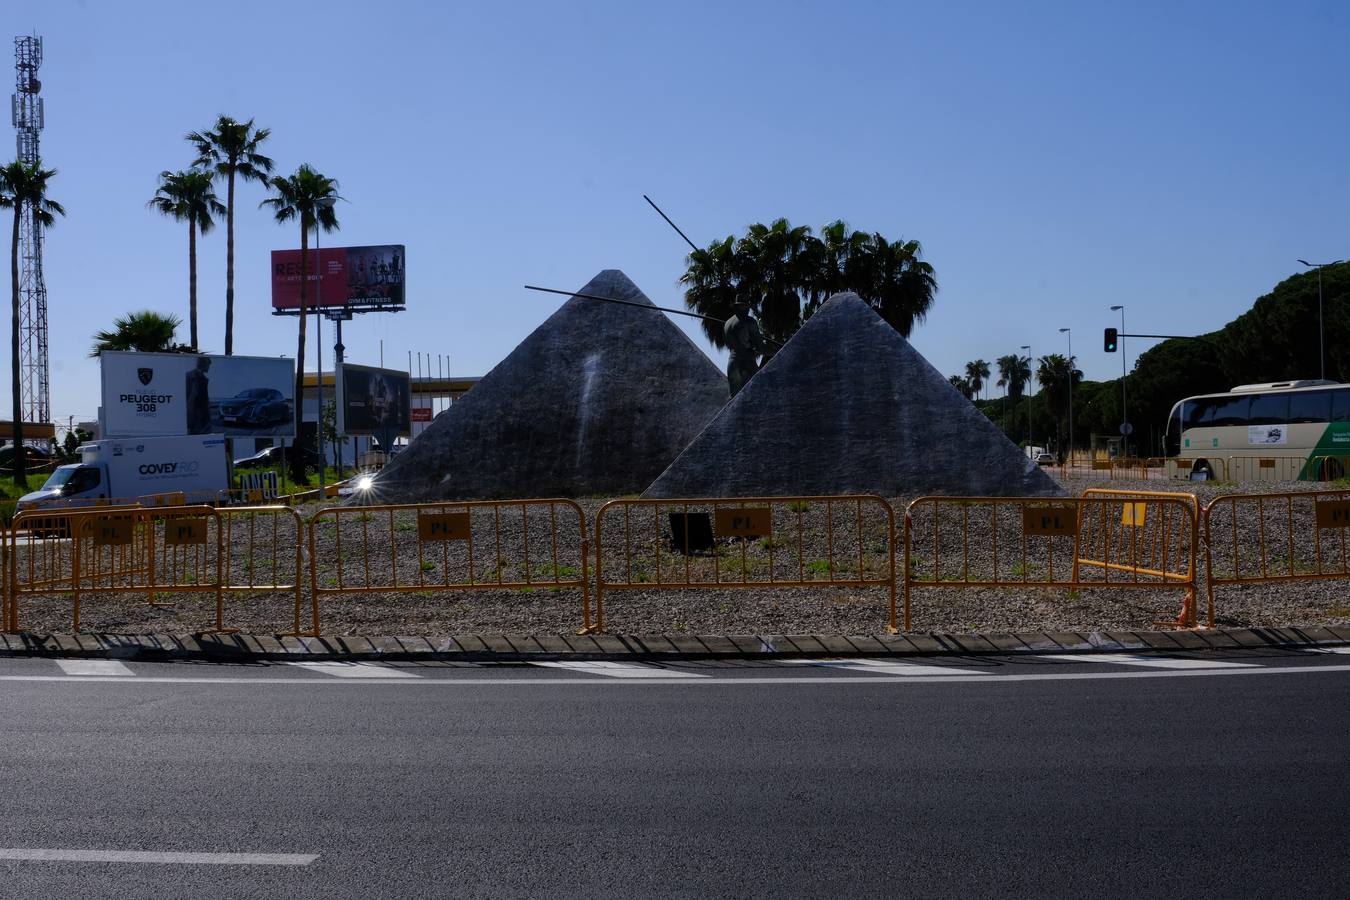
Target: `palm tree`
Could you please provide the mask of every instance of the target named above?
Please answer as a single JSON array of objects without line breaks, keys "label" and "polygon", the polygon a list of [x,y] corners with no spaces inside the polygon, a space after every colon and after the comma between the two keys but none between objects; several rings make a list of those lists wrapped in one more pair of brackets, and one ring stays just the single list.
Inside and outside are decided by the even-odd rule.
[{"label": "palm tree", "polygon": [[972,391],[970,382],[967,377],[960,375],[951,375],[948,382],[964,397],[968,400],[972,399]]},{"label": "palm tree", "polygon": [[148,310],[142,310],[115,318],[113,330],[98,331],[93,335],[94,341],[90,356],[96,358],[104,351],[173,352],[196,352],[195,342],[191,347],[175,343],[175,334],[182,321],[178,316],[171,314],[166,315]]},{"label": "palm tree", "polygon": [[686,271],[677,282],[685,287],[685,302],[690,310],[707,317],[700,322],[705,335],[713,345],[720,348],[726,346],[722,323],[732,315],[738,287],[740,262],[736,257],[735,236],[728,236],[725,240],[712,242],[706,249],[695,249],[686,258]]},{"label": "palm tree", "polygon": [[17,487],[27,488],[25,453],[20,448],[24,446],[21,383],[21,321],[19,259],[20,233],[24,210],[28,211],[42,228],[52,227],[57,216],[66,213],[60,204],[46,196],[48,182],[57,174],[55,169],[43,169],[40,160],[30,164],[17,160],[0,168],[0,208],[12,208],[14,213],[11,252],[12,319],[11,354],[12,397],[13,413],[14,479]]},{"label": "palm tree", "polygon": [[768,344],[784,343],[827,298],[842,291],[854,291],[905,338],[931,309],[937,285],[932,266],[922,260],[918,241],[890,242],[881,235],[849,230],[843,220],[824,225],[818,238],[806,226],[793,226],[784,218],[768,224],[752,224],[740,240],[732,236],[694,251],[686,258],[687,270],[678,282],[684,286],[687,307],[714,320],[704,320],[703,329],[715,346],[724,346],[720,322],[730,316],[735,298],[744,299],[757,315]]},{"label": "palm tree", "polygon": [[[226,219],[227,233],[226,310],[224,349],[226,355],[232,355],[232,341],[234,302],[234,219],[236,178],[267,184],[274,162],[258,152],[259,147],[270,135],[270,129],[256,129],[252,118],[244,124],[222,114],[211,129],[187,134],[186,139],[193,144],[199,156],[193,164],[216,177],[223,176],[227,182]],[[195,345],[196,336],[194,327],[193,341]]]},{"label": "palm tree", "polygon": [[772,343],[781,344],[799,329],[803,320],[802,301],[799,290],[809,265],[810,255],[807,247],[811,229],[805,226],[792,226],[785,218],[779,218],[769,225],[757,224],[750,226],[746,236],[737,243],[737,253],[741,256],[744,270],[740,284],[742,297],[757,311],[763,333]]},{"label": "palm tree", "polygon": [[161,171],[158,190],[147,206],[178,221],[187,221],[189,231],[189,306],[190,342],[192,347],[199,347],[198,325],[196,236],[198,232],[204,235],[210,232],[215,224],[213,217],[226,213],[226,208],[218,200],[212,188],[213,174],[198,170],[188,170],[176,172]]},{"label": "palm tree", "polygon": [[[336,180],[323,176],[307,164],[302,164],[293,176],[276,176],[269,181],[273,194],[260,204],[271,208],[278,223],[299,219],[301,234],[301,259],[300,304],[295,381],[295,432],[298,438],[301,425],[307,313],[306,297],[308,278],[308,234],[310,229],[320,227],[329,232],[339,227],[332,204],[341,197],[337,193],[338,184]],[[304,464],[299,453],[291,455],[292,477],[298,483],[304,481]]]},{"label": "palm tree", "polygon": [[1075,357],[1068,357],[1058,354],[1050,354],[1040,359],[1037,375],[1042,387],[1042,394],[1047,411],[1056,422],[1057,438],[1062,430],[1060,426],[1068,407],[1068,399],[1072,385],[1077,385],[1081,380],[1083,373],[1075,368]]},{"label": "palm tree", "polygon": [[990,375],[989,364],[981,358],[966,364],[966,377],[971,387],[972,393],[978,398],[981,390],[985,385]]},{"label": "palm tree", "polygon": [[915,324],[923,321],[932,306],[937,288],[933,267],[920,259],[921,247],[918,241],[889,243],[880,233],[875,233],[862,244],[863,265],[855,265],[856,272],[849,273],[850,287],[905,338],[909,338]]}]

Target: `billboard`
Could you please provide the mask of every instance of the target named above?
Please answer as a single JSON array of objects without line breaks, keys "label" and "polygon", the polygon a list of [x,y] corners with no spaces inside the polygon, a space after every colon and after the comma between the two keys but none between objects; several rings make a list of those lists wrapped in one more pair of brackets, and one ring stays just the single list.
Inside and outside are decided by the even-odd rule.
[{"label": "billboard", "polygon": [[410,436],[412,418],[410,380],[408,372],[344,364],[340,371],[342,398],[340,409],[339,433],[346,435],[368,435],[376,437],[382,444],[390,443],[395,436]]},{"label": "billboard", "polygon": [[[402,309],[405,302],[405,248],[402,244],[358,247],[309,249],[306,261],[308,284],[306,291],[307,308]],[[271,251],[273,314],[297,314],[300,306],[301,250]]]},{"label": "billboard", "polygon": [[294,434],[294,363],[288,358],[106,351],[100,354],[102,383],[100,419],[101,437],[113,438],[197,434],[221,434],[229,436],[290,436]]}]

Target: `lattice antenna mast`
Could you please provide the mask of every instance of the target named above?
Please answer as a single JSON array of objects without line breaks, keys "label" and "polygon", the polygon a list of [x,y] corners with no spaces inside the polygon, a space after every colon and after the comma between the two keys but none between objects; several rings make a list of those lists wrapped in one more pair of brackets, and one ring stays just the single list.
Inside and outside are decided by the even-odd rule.
[{"label": "lattice antenna mast", "polygon": [[[30,208],[24,207],[20,224],[20,333],[22,414],[25,422],[50,423],[49,345],[47,301],[42,263],[43,234],[41,224]],[[15,37],[16,92],[12,96],[12,119],[16,131],[17,159],[29,166],[40,160],[39,137],[45,123],[43,99],[38,95],[42,86],[37,75],[43,59],[42,38],[35,36]]]}]

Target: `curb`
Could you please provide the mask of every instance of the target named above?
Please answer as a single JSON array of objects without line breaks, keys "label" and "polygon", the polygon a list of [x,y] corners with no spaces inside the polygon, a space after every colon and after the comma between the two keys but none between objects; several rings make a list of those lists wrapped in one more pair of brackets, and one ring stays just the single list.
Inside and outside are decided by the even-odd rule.
[{"label": "curb", "polygon": [[133,660],[204,660],[222,662],[307,659],[312,660],[462,661],[519,662],[566,659],[587,660],[766,659],[800,657],[878,657],[1143,651],[1190,651],[1295,648],[1350,644],[1350,627],[1309,626],[1148,632],[1064,632],[840,636],[826,635],[548,635],[472,634],[441,637],[308,637],[232,634],[155,635],[93,634],[0,634],[0,657],[76,657]]}]

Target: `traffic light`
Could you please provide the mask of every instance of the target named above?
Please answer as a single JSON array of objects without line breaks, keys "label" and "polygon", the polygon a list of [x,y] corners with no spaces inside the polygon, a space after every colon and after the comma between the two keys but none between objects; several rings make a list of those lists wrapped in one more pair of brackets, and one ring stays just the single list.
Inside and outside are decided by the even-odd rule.
[{"label": "traffic light", "polygon": [[1116,352],[1118,348],[1118,330],[1115,328],[1106,328],[1104,334],[1104,351],[1111,353]]}]

